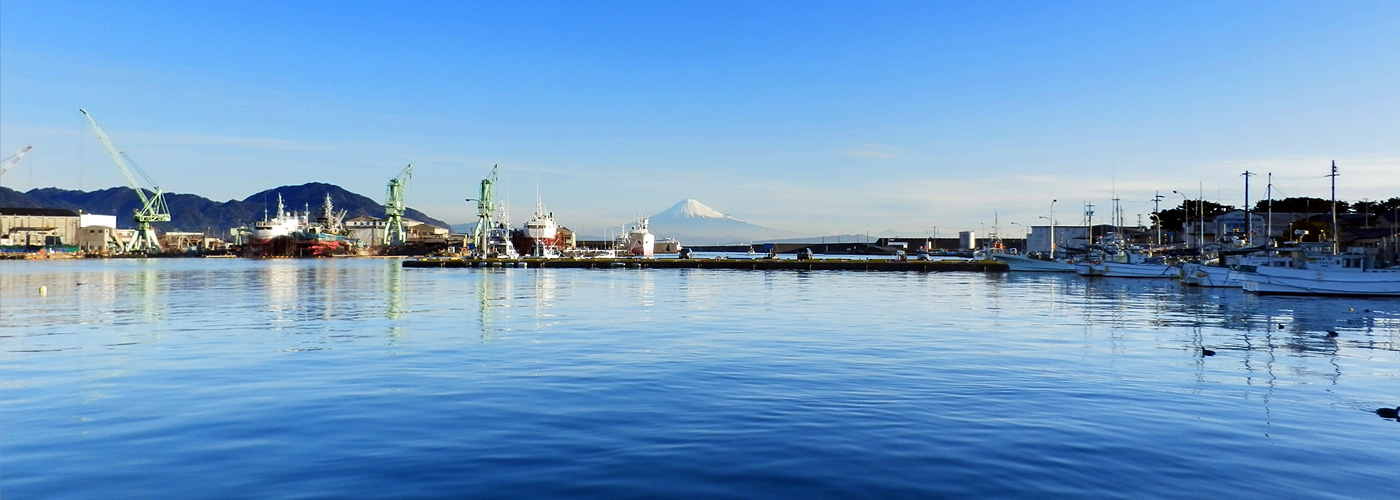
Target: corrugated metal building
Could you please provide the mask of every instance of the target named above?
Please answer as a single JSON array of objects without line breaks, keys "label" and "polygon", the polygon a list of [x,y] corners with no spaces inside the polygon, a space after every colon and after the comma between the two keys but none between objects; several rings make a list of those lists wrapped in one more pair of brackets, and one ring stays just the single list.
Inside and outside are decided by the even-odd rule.
[{"label": "corrugated metal building", "polygon": [[32,208],[8,208],[0,207],[0,245],[77,245],[80,219],[78,214],[70,210],[62,209]]}]

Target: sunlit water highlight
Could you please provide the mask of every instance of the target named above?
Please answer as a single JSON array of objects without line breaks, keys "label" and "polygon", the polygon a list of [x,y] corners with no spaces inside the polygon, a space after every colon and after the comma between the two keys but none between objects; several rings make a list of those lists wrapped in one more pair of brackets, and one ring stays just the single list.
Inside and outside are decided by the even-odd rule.
[{"label": "sunlit water highlight", "polygon": [[1400,301],[1254,297],[1235,290],[1186,290],[1167,280],[1086,280],[1078,276],[692,270],[402,269],[396,259],[298,260],[166,259],[0,263],[0,495],[4,498],[759,498],[1225,498],[1360,498],[1392,496],[1399,479],[1400,424],[1373,412],[1400,404]]}]

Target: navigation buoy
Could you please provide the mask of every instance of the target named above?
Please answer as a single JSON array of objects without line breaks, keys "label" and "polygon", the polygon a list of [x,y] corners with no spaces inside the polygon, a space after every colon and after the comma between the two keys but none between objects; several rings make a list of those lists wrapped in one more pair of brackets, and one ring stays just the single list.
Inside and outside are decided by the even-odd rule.
[{"label": "navigation buoy", "polygon": [[1327,333],[1327,336],[1330,337],[1336,337],[1338,336],[1338,332],[1329,330]]},{"label": "navigation buoy", "polygon": [[1398,415],[1400,415],[1400,407],[1395,408],[1380,408],[1374,411],[1376,414],[1383,418],[1398,418]]},{"label": "navigation buoy", "polygon": [[1206,348],[1202,348],[1200,353],[1204,356],[1213,356],[1217,353],[1213,350],[1211,350]]}]

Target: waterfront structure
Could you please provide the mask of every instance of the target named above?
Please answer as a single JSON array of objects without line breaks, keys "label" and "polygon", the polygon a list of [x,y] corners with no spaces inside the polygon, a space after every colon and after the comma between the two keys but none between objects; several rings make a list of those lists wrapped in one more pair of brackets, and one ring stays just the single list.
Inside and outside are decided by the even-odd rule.
[{"label": "waterfront structure", "polygon": [[72,210],[44,208],[0,208],[0,245],[46,246],[59,245],[76,245],[80,226],[80,216]]}]

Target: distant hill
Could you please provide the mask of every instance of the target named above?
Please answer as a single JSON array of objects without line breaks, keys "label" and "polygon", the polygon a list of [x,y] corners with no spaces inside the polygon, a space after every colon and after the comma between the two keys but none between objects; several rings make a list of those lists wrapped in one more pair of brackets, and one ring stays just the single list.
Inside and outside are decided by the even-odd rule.
[{"label": "distant hill", "polygon": [[793,236],[793,234],[749,223],[718,211],[694,199],[686,199],[666,210],[650,217],[650,231],[660,237],[674,238],[684,245],[700,245],[741,243],[757,241],[768,241],[776,238]]},{"label": "distant hill", "polygon": [[[336,210],[347,210],[347,218],[363,215],[384,217],[382,203],[331,184],[321,183],[309,183],[297,186],[283,186],[258,192],[241,200],[218,202],[193,194],[166,193],[165,198],[172,215],[172,222],[154,224],[160,231],[186,231],[225,234],[229,228],[245,225],[263,218],[264,210],[275,211],[278,194],[282,196],[286,209],[300,211],[309,207],[313,212],[319,209],[328,193]],[[54,188],[40,188],[21,193],[8,188],[0,187],[0,206],[22,208],[60,208],[99,214],[116,215],[119,228],[130,228],[134,226],[130,215],[142,205],[135,192],[128,188],[111,188],[89,192]],[[404,214],[407,218],[447,228],[447,223],[410,208]]]}]

